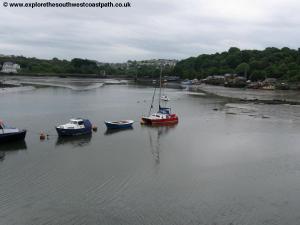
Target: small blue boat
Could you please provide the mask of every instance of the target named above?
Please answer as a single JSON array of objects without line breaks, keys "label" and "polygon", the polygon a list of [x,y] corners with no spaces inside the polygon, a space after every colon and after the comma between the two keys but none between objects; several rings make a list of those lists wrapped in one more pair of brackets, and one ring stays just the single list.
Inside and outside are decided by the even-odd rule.
[{"label": "small blue boat", "polygon": [[92,132],[92,126],[91,122],[87,119],[75,118],[77,119],[71,119],[69,123],[62,125],[57,126],[56,129],[59,136],[74,136],[78,135],[91,134]]},{"label": "small blue boat", "polygon": [[17,141],[20,140],[24,140],[26,135],[26,130],[19,130],[18,128],[14,128],[6,126],[1,120],[0,123],[0,143],[9,142]]},{"label": "small blue boat", "polygon": [[107,129],[121,129],[132,128],[132,124],[135,122],[132,120],[123,120],[119,121],[105,121],[105,125],[107,126]]}]

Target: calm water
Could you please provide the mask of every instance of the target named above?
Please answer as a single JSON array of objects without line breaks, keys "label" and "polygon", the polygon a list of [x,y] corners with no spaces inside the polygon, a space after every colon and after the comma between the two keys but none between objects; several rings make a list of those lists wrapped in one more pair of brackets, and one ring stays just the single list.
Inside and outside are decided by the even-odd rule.
[{"label": "calm water", "polygon": [[[10,124],[28,129],[26,142],[0,146],[5,155],[0,164],[0,225],[79,225],[83,224],[162,225],[204,224],[210,225],[299,224],[300,194],[300,106],[238,104],[230,103],[223,99],[202,95],[190,95],[187,91],[171,89],[167,90],[172,108],[180,117],[180,123],[174,127],[145,127],[135,122],[134,129],[111,133],[106,131],[103,120],[132,119],[138,121],[140,116],[147,113],[152,95],[153,89],[131,85],[105,85],[101,87],[93,84],[92,88],[77,88],[45,87],[19,92],[12,92],[0,95],[1,118]],[[79,116],[89,118],[98,128],[98,132],[90,136],[68,139],[58,139],[54,129],[55,125],[66,122],[69,118]],[[40,141],[38,134],[42,130],[50,134],[49,140]]]}]

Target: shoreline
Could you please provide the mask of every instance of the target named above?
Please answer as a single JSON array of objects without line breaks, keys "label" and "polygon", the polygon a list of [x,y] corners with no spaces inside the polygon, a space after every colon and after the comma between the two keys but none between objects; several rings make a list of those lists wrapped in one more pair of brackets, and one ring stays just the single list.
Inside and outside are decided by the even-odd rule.
[{"label": "shoreline", "polygon": [[229,99],[229,100],[242,103],[246,103],[263,104],[277,105],[281,104],[282,105],[286,104],[291,105],[300,105],[300,98],[298,98],[299,91],[295,90],[260,90],[254,89],[232,88],[209,85],[199,85],[196,87],[192,88],[192,91],[201,92],[205,93],[205,94],[217,96],[223,98]]},{"label": "shoreline", "polygon": [[0,80],[0,88],[4,89],[9,88],[10,88],[21,87],[19,86],[21,85],[12,83],[2,82]]},{"label": "shoreline", "polygon": [[114,79],[112,78],[121,79],[135,79],[130,76],[124,75],[105,75],[105,76],[97,74],[55,74],[33,73],[34,74],[28,73],[20,73],[14,74],[0,73],[0,78],[3,77],[39,77],[39,78],[44,77],[48,77],[67,78],[91,78],[110,79]]},{"label": "shoreline", "polygon": [[[213,96],[213,95],[221,98],[225,98],[231,101],[243,103],[265,104],[276,105],[282,104],[295,105],[300,105],[299,91],[295,90],[264,90],[256,89],[238,88],[234,88],[204,84],[188,86],[183,86],[178,82],[168,82],[166,86],[169,88],[186,88],[193,92],[201,92]],[[54,80],[48,81],[46,79],[53,78],[58,80],[65,78],[69,79],[76,78],[89,81],[85,79],[91,79],[90,83],[93,83],[92,79],[115,79],[117,80],[121,78],[124,80],[133,81],[133,79],[129,79],[123,76],[107,76],[106,78],[93,76],[86,77],[76,76],[62,77],[58,76],[32,75],[19,74],[17,75],[10,75],[0,76],[0,88],[10,89],[11,88],[22,87],[29,84],[34,86],[35,82],[30,81],[20,81],[20,80],[28,78],[38,78],[40,79],[45,78],[45,82],[43,85],[67,87],[71,85],[69,81],[63,84],[55,85],[53,84]],[[135,84],[142,85],[152,85],[152,79],[142,79],[135,81]],[[18,80],[17,84],[15,81]],[[109,82],[106,84],[110,84]]]}]

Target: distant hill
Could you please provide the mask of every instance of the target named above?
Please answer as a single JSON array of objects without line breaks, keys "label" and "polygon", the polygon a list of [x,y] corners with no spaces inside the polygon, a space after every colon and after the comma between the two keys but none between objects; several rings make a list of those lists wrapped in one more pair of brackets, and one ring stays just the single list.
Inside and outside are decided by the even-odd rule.
[{"label": "distant hill", "polygon": [[300,81],[300,49],[296,50],[285,47],[281,49],[270,47],[263,50],[241,50],[235,47],[231,47],[228,51],[220,53],[210,54],[202,54],[197,57],[193,57],[182,60],[177,63],[172,73],[178,75],[184,78],[205,78],[211,75],[223,75],[227,73],[236,73],[254,81],[258,80],[262,80],[266,78],[276,78],[289,81]]},{"label": "distant hill", "polygon": [[29,58],[22,56],[10,56],[0,55],[0,66],[5,62],[11,62],[16,63],[20,65],[21,69],[19,73],[27,74],[54,75],[70,75],[74,74],[78,75],[93,74],[101,76],[106,75],[131,76],[129,77],[155,77],[159,76],[160,70],[159,64],[164,65],[163,75],[169,75],[174,67],[177,61],[175,60],[167,60],[161,59],[155,60],[133,61],[129,61],[126,63],[101,63],[94,60],[75,58],[70,61],[66,60],[62,60],[55,58],[49,60],[45,59]]}]

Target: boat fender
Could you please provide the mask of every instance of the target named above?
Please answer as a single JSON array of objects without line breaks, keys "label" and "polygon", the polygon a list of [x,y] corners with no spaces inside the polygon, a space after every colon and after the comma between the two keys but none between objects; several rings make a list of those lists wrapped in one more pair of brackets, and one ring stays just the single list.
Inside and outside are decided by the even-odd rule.
[{"label": "boat fender", "polygon": [[93,125],[92,128],[93,131],[96,132],[97,132],[97,128],[98,130],[97,126]]}]

